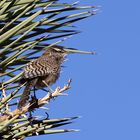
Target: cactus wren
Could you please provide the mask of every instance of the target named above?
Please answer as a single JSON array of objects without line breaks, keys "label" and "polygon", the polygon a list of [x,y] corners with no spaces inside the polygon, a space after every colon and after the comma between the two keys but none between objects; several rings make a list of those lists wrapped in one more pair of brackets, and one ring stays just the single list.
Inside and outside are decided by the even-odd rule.
[{"label": "cactus wren", "polygon": [[47,84],[48,86],[56,82],[60,75],[61,65],[63,62],[66,56],[70,53],[84,53],[91,54],[91,52],[85,52],[79,51],[75,49],[70,48],[66,48],[58,46],[54,46],[47,49],[43,55],[37,59],[32,61],[28,63],[27,64],[24,69],[22,79],[26,84],[25,88],[18,104],[18,108],[20,108],[26,105],[26,104],[29,99],[30,90],[34,87],[41,89],[41,88],[46,87]]}]

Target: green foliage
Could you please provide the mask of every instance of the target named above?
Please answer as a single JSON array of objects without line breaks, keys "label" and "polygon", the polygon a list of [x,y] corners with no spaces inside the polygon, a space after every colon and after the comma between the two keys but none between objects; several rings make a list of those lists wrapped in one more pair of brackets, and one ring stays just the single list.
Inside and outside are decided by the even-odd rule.
[{"label": "green foliage", "polygon": [[[0,133],[1,139],[15,139],[24,138],[28,136],[57,133],[64,132],[70,132],[74,130],[47,130],[52,128],[71,123],[68,121],[76,118],[53,119],[47,120],[48,119],[29,121],[29,116],[24,116],[29,110],[26,108],[21,111],[16,108],[17,103],[14,101],[22,95],[19,92],[24,85],[24,84],[20,86],[18,82],[22,74],[22,69],[24,65],[33,59],[36,59],[41,52],[49,47],[52,47],[64,41],[73,35],[74,35],[80,32],[76,30],[74,25],[73,27],[73,23],[91,16],[96,14],[96,10],[93,10],[94,6],[79,6],[77,2],[70,4],[66,3],[62,3],[58,0],[1,0],[0,3],[0,74],[1,78],[0,85],[1,94],[0,103]],[[49,103],[48,98],[45,98],[46,103]],[[58,96],[63,90],[56,95],[54,97]],[[45,103],[40,105],[41,106],[45,104]]]}]

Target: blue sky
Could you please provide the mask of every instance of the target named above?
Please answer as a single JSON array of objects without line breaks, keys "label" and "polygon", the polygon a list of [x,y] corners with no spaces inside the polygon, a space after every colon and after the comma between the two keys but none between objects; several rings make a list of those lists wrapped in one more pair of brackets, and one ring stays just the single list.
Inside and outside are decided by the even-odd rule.
[{"label": "blue sky", "polygon": [[[61,97],[57,99],[49,105],[50,110],[47,112],[50,114],[50,118],[54,118],[78,116],[83,116],[79,119],[73,121],[75,122],[62,128],[71,128],[80,129],[81,132],[60,134],[37,137],[32,139],[36,140],[39,138],[43,140],[47,139],[58,140],[69,140],[76,139],[83,140],[87,139],[94,140],[140,140],[140,115],[139,111],[140,105],[140,68],[139,64],[140,56],[139,54],[140,50],[140,29],[139,27],[140,23],[139,13],[140,0],[129,1],[127,0],[120,1],[122,0],[86,0],[85,2],[81,1],[81,4],[94,5],[101,5],[101,12],[95,16],[75,24],[83,31],[81,34],[77,35],[63,43],[65,45],[83,50],[96,50],[98,54],[94,56],[90,55],[72,55],[68,57],[70,59],[65,64],[66,68],[63,69],[63,72],[61,77],[54,87],[66,83],[69,78],[73,78],[72,87],[68,92],[70,96],[66,97]],[[27,138],[31,140],[32,138]]]}]

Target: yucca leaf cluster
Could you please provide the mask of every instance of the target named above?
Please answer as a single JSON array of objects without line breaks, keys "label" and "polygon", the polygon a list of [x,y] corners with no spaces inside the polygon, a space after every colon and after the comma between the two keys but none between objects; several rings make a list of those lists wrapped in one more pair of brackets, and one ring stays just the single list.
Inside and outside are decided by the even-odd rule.
[{"label": "yucca leaf cluster", "polygon": [[[61,0],[1,0],[0,3],[0,78],[0,89],[1,93],[0,98],[0,139],[23,139],[29,136],[39,135],[44,134],[48,134],[75,131],[73,130],[49,130],[52,128],[71,123],[69,121],[76,118],[49,119],[45,119],[37,120],[33,115],[32,117],[26,114],[30,111],[26,107],[22,111],[17,109],[17,103],[22,93],[22,89],[25,84],[19,84],[19,80],[22,74],[22,69],[26,63],[32,60],[37,58],[41,53],[49,47],[53,47],[54,45],[58,45],[73,35],[74,35],[80,32],[75,29],[74,22],[79,21],[86,18],[96,14],[95,6],[79,6],[78,2],[70,3],[62,3]],[[48,104],[51,99],[47,96],[40,101],[44,100],[44,104],[40,104],[39,109],[43,105]],[[63,90],[57,89],[57,94],[54,94],[54,98],[55,97],[62,95],[62,91],[69,89],[67,88]]]}]

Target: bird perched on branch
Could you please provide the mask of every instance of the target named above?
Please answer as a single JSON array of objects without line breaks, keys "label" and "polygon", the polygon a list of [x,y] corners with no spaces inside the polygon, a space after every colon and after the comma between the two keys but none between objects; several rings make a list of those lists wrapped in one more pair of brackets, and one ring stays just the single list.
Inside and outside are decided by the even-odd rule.
[{"label": "bird perched on branch", "polygon": [[39,89],[43,88],[52,84],[56,82],[60,75],[61,65],[64,61],[66,56],[71,53],[78,53],[89,54],[93,54],[93,52],[87,52],[81,51],[74,49],[70,48],[66,48],[59,46],[55,46],[47,49],[42,56],[39,57],[39,58],[28,63],[27,64],[24,69],[22,79],[26,84],[25,88],[18,104],[18,108],[20,108],[24,107],[29,99],[29,95],[32,88],[35,87]]}]

